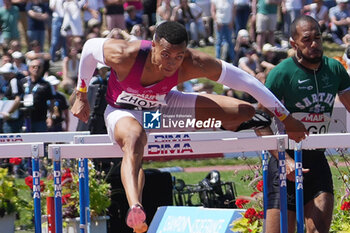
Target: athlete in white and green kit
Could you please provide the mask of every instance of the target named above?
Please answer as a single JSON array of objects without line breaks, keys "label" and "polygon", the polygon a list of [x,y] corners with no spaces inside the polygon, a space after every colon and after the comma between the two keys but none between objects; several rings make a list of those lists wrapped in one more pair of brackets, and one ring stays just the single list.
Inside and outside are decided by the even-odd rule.
[{"label": "athlete in white and green kit", "polygon": [[[319,134],[328,132],[329,123],[336,96],[336,94],[349,112],[350,108],[350,78],[345,69],[337,60],[323,56],[322,38],[320,28],[316,20],[309,16],[304,15],[298,18],[292,23],[290,43],[295,51],[295,56],[284,60],[269,73],[265,85],[281,100],[292,115],[303,123],[310,133]],[[334,198],[333,191],[332,175],[327,161],[324,155],[324,150],[303,150],[304,194],[304,211],[305,223],[307,232],[329,232],[332,216]],[[280,231],[279,220],[280,215],[279,204],[279,179],[278,156],[277,151],[272,151],[272,156],[269,162],[268,187],[268,203],[266,221],[266,232],[273,233]],[[296,215],[295,210],[294,155],[292,151],[287,151],[286,160],[288,199],[288,232],[295,232]],[[273,134],[271,128],[257,131],[259,135]]]},{"label": "athlete in white and green kit", "polygon": [[334,104],[336,95],[347,91],[350,85],[349,75],[342,65],[337,60],[323,56],[320,65],[317,69],[309,69],[300,64],[295,56],[284,60],[270,72],[265,84],[284,104],[294,117],[302,121],[311,134],[327,133]]}]

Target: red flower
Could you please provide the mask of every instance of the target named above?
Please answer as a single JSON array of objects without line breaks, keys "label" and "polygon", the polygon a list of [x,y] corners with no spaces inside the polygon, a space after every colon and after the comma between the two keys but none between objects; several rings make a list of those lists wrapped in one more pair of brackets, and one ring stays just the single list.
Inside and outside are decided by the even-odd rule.
[{"label": "red flower", "polygon": [[257,218],[259,219],[263,219],[264,217],[264,211],[261,211],[257,213]]},{"label": "red flower", "polygon": [[64,173],[62,175],[62,185],[63,185],[68,182],[71,182],[73,180],[72,177],[71,170],[68,168],[66,168]]},{"label": "red flower", "polygon": [[33,177],[31,176],[27,176],[25,179],[25,183],[32,191],[33,187]]},{"label": "red flower", "polygon": [[244,217],[252,220],[252,219],[256,217],[257,213],[255,209],[254,208],[251,208],[247,209],[247,210],[244,215]]},{"label": "red flower", "polygon": [[45,186],[46,186],[43,180],[40,180],[40,192],[43,192],[45,190]]},{"label": "red flower", "polygon": [[345,211],[350,210],[350,202],[344,202],[341,207],[340,209]]},{"label": "red flower", "polygon": [[[33,187],[33,177],[31,176],[27,176],[25,179],[25,183],[32,191]],[[46,186],[43,180],[40,180],[40,192],[43,192],[44,191]]]},{"label": "red flower", "polygon": [[248,202],[249,204],[249,200],[241,199],[237,199],[235,203],[238,208],[243,208],[243,205],[247,204]]},{"label": "red flower", "polygon": [[258,182],[256,187],[258,191],[262,192],[263,190],[263,180],[262,180]]},{"label": "red flower", "polygon": [[17,165],[21,164],[22,160],[23,159],[17,157],[15,158],[10,158],[9,162],[12,164]]},{"label": "red flower", "polygon": [[62,196],[62,204],[67,204],[71,196],[71,194],[69,193]]}]

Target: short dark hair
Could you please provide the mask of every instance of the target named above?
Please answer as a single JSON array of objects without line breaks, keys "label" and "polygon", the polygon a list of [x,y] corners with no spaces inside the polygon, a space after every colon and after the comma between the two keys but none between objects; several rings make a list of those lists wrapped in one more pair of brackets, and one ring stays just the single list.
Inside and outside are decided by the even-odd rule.
[{"label": "short dark hair", "polygon": [[299,23],[302,22],[307,22],[312,23],[316,25],[319,31],[321,31],[320,26],[316,20],[312,17],[307,15],[303,15],[299,17],[298,17],[292,22],[290,32],[291,32],[291,36],[294,40],[297,33],[298,33],[296,28]]},{"label": "short dark hair", "polygon": [[188,37],[186,29],[183,25],[177,22],[173,21],[167,21],[158,25],[155,32],[154,39],[154,40],[158,42],[163,38],[168,42],[171,44],[180,44],[184,42],[185,42],[187,46],[188,42]]}]

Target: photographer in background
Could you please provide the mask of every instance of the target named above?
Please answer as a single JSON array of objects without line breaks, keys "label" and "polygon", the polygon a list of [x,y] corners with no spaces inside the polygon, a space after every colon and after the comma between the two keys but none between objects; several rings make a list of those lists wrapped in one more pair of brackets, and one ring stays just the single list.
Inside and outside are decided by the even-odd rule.
[{"label": "photographer in background", "polygon": [[[48,127],[48,131],[53,132],[64,131],[68,131],[69,119],[68,104],[66,98],[63,93],[62,93],[57,90],[58,84],[61,82],[55,76],[51,75],[43,79],[50,83],[54,90],[54,99],[52,100],[48,100],[47,103],[49,109],[48,112],[48,116],[46,121]],[[62,123],[64,123],[64,128],[62,124]]]},{"label": "photographer in background", "polygon": [[48,100],[52,101],[54,99],[53,90],[51,86],[48,82],[43,79],[43,63],[41,59],[35,59],[30,61],[29,66],[29,75],[21,80],[24,91],[24,105],[25,107],[27,120],[31,119],[30,125],[30,129],[28,129],[28,121],[26,125],[28,132],[47,132],[48,130],[46,123],[48,106],[47,105]]},{"label": "photographer in background", "polygon": [[21,132],[22,127],[23,123],[23,116],[19,113],[18,109],[22,98],[24,93],[23,88],[19,80],[18,71],[11,63],[5,63],[0,69],[0,73],[3,77],[6,82],[4,88],[4,96],[2,99],[2,101],[14,100],[10,105],[12,105],[6,108],[7,109],[2,108],[3,112],[0,112],[1,116],[0,116],[3,120],[3,125],[2,127],[3,133],[17,133]]},{"label": "photographer in background", "polygon": [[[0,74],[5,82],[2,87],[3,95],[0,101],[1,110],[0,111],[0,120],[2,120],[1,129],[2,133],[20,133],[22,129],[23,123],[23,116],[19,113],[18,109],[23,96],[23,89],[19,80],[22,76],[18,72],[17,68],[10,63],[6,63],[0,67]],[[13,171],[17,175],[23,175],[20,172],[19,166],[13,166],[9,161],[9,159],[0,159],[0,167],[8,168],[11,175]]]}]

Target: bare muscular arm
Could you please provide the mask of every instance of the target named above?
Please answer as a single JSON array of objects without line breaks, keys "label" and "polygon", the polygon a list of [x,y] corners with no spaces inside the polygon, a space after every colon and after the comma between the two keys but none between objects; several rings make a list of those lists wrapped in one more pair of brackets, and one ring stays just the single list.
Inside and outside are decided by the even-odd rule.
[{"label": "bare muscular arm", "polygon": [[75,101],[71,109],[71,112],[82,121],[87,122],[90,114],[90,107],[87,98],[87,91],[89,83],[98,62],[102,62],[111,67],[117,71],[118,77],[121,81],[125,78],[134,62],[135,57],[139,48],[138,41],[134,42],[128,42],[121,40],[111,39],[105,40],[100,40],[91,40],[86,43],[83,48],[82,56],[79,67],[78,87],[77,88]]},{"label": "bare muscular arm", "polygon": [[140,46],[141,41],[134,41],[130,42],[123,40],[110,39],[105,42],[103,50],[104,54],[105,63],[116,71],[118,76],[119,81],[123,81],[128,74],[130,70],[134,63],[136,57],[138,53]]},{"label": "bare muscular arm", "polygon": [[[181,82],[189,80],[193,78],[205,77],[209,79],[226,85],[234,89],[247,92],[254,97],[261,103],[270,109],[276,116],[280,115],[276,108],[284,108],[282,104],[276,105],[272,105],[277,103],[277,99],[266,87],[253,77],[241,70],[229,64],[226,64],[226,70],[223,72],[224,67],[221,61],[199,51],[188,49],[180,75],[180,80]],[[290,138],[298,142],[303,139],[308,133],[306,129],[302,123],[291,116],[285,114],[280,120],[284,123],[287,132]],[[220,81],[224,76],[225,82]]]},{"label": "bare muscular arm", "polygon": [[194,49],[188,49],[181,69],[179,80],[180,82],[184,82],[192,79],[199,78],[207,78],[213,81],[217,81],[221,74],[222,68],[221,61],[209,55]]}]

